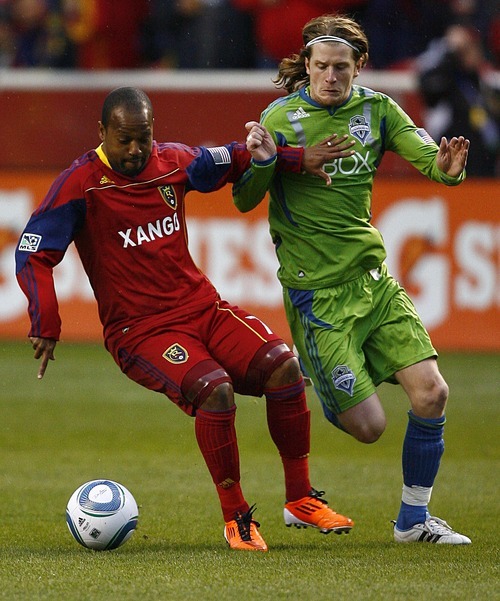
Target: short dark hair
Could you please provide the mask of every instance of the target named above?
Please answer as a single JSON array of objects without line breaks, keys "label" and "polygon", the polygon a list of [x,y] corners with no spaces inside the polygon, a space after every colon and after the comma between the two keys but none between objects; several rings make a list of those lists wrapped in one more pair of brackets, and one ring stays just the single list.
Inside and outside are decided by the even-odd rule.
[{"label": "short dark hair", "polygon": [[104,101],[102,108],[101,122],[104,127],[108,127],[113,110],[118,107],[123,107],[130,112],[138,112],[146,108],[152,117],[153,110],[151,101],[145,92],[137,88],[131,87],[121,87],[115,89],[108,94]]}]

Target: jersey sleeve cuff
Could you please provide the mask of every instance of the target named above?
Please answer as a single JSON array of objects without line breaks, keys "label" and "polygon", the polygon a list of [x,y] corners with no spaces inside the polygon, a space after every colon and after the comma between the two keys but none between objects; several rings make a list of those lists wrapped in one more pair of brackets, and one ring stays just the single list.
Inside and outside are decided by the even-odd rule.
[{"label": "jersey sleeve cuff", "polygon": [[252,165],[256,166],[257,167],[266,167],[276,162],[277,160],[277,154],[274,154],[273,156],[268,159],[262,161],[256,160],[252,158],[251,161]]},{"label": "jersey sleeve cuff", "polygon": [[455,186],[461,183],[465,180],[466,176],[466,174],[465,169],[459,176],[455,177],[449,176],[446,174],[442,172],[440,174],[442,183],[443,183],[448,186]]},{"label": "jersey sleeve cuff", "polygon": [[302,163],[304,147],[278,146],[278,158],[277,167],[279,171],[286,171],[294,173],[301,173],[302,169]]}]

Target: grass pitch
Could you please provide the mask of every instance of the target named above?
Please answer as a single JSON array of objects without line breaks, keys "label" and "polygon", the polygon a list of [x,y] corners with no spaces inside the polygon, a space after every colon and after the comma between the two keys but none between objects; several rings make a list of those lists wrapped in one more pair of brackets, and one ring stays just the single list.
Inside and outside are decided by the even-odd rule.
[{"label": "grass pitch", "polygon": [[[222,536],[223,525],[216,493],[195,442],[193,421],[161,396],[142,389],[122,375],[101,346],[60,344],[43,380],[36,380],[37,366],[28,343],[0,342],[1,419],[0,456],[0,598],[12,600],[83,600],[100,599],[200,601],[245,599],[280,600],[500,600],[498,504],[500,355],[442,355],[439,365],[451,388],[445,435],[446,449],[432,499],[431,511],[473,539],[469,547],[393,543],[390,519],[397,517],[401,487],[400,453],[406,422],[407,403],[399,387],[385,385],[379,390],[388,415],[388,429],[375,445],[362,445],[328,425],[313,394],[309,394],[312,417],[311,477],[314,485],[327,491],[326,497],[334,508],[354,518],[356,525],[350,536],[322,535],[314,529],[298,530],[285,528],[282,521],[283,483],[281,464],[267,432],[263,399],[238,398],[237,426],[240,444],[243,490],[250,503],[257,502],[257,518],[271,551],[266,554],[229,551]],[[71,538],[65,523],[65,506],[72,492],[84,481],[104,477],[119,481],[132,491],[140,507],[139,529],[123,547],[109,553],[83,549]]]}]

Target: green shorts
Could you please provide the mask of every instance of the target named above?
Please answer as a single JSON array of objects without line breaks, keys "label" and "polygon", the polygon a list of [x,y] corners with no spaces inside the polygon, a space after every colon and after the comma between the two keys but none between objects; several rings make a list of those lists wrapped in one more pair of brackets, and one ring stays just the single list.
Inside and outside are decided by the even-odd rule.
[{"label": "green shorts", "polygon": [[427,358],[437,356],[428,334],[407,293],[387,271],[387,267],[383,264],[379,270],[373,270],[354,280],[333,287],[311,291],[284,289],[284,304],[293,339],[305,372],[312,380],[323,404],[336,414],[340,413],[362,401],[375,392],[376,386],[385,381],[396,384],[394,373]]}]

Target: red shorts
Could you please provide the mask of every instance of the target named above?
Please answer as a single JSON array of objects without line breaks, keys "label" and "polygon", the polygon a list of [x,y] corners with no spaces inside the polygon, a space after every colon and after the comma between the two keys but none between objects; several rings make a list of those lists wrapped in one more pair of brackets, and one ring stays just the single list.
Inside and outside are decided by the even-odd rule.
[{"label": "red shorts", "polygon": [[224,382],[231,382],[236,393],[262,397],[265,383],[273,371],[282,363],[293,355],[284,342],[256,317],[241,309],[219,299],[213,306],[163,324],[156,322],[154,329],[136,325],[112,341],[112,354],[123,372],[130,378],[146,388],[165,394],[189,415],[193,415],[215,387]]}]

